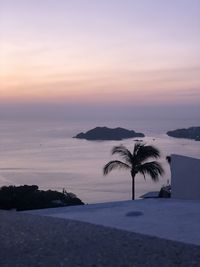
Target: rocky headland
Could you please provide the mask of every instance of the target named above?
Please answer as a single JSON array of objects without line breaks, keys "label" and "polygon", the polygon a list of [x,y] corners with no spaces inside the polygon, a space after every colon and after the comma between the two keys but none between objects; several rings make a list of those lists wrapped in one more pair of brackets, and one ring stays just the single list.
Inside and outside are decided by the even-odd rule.
[{"label": "rocky headland", "polygon": [[169,136],[179,138],[194,139],[192,140],[200,141],[200,127],[192,127],[185,129],[186,128],[174,130],[172,131],[168,131],[167,134]]}]

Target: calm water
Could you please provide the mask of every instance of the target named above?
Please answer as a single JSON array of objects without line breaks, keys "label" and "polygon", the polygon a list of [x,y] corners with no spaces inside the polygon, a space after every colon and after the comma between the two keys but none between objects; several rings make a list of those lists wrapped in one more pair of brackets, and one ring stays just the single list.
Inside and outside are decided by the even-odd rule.
[{"label": "calm water", "polygon": [[134,140],[98,142],[74,139],[71,137],[79,132],[88,130],[97,126],[123,127],[143,132],[148,136],[143,139],[149,144],[156,145],[162,152],[162,161],[166,172],[164,177],[162,177],[158,183],[153,183],[148,176],[146,182],[140,175],[136,179],[136,195],[138,196],[151,190],[158,190],[170,177],[169,167],[165,160],[165,156],[174,153],[200,158],[200,142],[182,139],[176,139],[165,136],[165,131],[173,129],[200,125],[199,121],[185,120],[181,120],[177,121],[173,120],[135,120],[124,122],[66,122],[14,122],[0,121],[0,185],[17,184],[36,184],[45,189],[49,188],[60,190],[64,188],[77,194],[84,202],[91,203],[118,200],[123,200],[130,199],[131,195],[131,180],[128,172],[124,171],[116,171],[105,177],[102,174],[102,168],[111,158],[110,154],[111,148],[115,145],[123,144],[132,149],[134,145]]}]

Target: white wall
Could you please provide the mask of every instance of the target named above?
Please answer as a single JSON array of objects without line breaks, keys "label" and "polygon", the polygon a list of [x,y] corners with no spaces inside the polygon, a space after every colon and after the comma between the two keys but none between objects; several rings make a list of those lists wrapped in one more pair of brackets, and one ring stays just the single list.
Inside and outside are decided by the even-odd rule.
[{"label": "white wall", "polygon": [[200,199],[200,159],[197,159],[184,156],[176,155],[171,155],[171,176],[172,194],[171,198],[184,199]]}]

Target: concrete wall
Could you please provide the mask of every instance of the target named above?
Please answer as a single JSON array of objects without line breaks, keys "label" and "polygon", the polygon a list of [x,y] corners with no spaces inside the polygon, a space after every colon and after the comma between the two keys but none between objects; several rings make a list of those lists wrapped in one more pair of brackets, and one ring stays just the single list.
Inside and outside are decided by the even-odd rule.
[{"label": "concrete wall", "polygon": [[200,159],[198,159],[177,155],[172,155],[171,158],[171,176],[172,194],[171,198],[184,199],[199,199],[200,201]]}]

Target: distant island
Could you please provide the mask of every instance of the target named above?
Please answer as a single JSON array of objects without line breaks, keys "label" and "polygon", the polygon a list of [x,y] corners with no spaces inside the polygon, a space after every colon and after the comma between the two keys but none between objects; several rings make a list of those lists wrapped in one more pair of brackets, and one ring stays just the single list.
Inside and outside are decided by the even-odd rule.
[{"label": "distant island", "polygon": [[138,133],[133,130],[128,130],[120,127],[112,129],[113,128],[103,127],[97,127],[95,128],[90,130],[85,133],[82,132],[73,137],[74,138],[90,140],[119,140],[131,138],[140,137],[144,137],[146,136],[142,133]]},{"label": "distant island", "polygon": [[172,137],[181,138],[192,139],[196,141],[200,141],[200,127],[191,127],[186,129],[182,128],[184,129],[178,129],[173,131],[169,131],[168,130],[167,135]]}]

